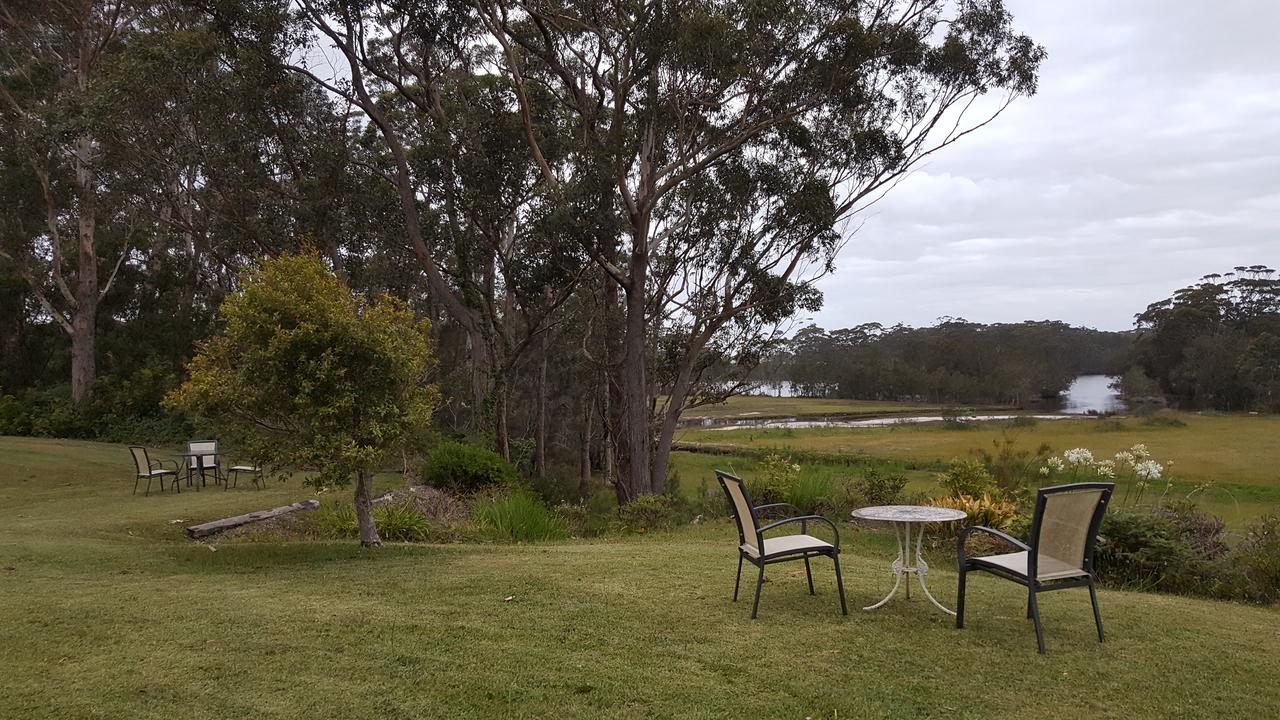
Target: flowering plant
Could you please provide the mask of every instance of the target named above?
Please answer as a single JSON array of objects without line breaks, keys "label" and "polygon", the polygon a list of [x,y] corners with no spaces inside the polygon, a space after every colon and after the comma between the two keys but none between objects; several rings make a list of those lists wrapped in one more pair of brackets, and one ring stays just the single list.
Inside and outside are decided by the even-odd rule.
[{"label": "flowering plant", "polygon": [[[1084,448],[1069,449],[1058,456],[1050,456],[1039,469],[1039,474],[1045,478],[1069,472],[1072,480],[1091,476],[1107,480],[1127,480],[1124,501],[1137,503],[1153,482],[1161,479],[1172,462],[1162,463],[1154,459],[1145,444],[1140,443],[1118,452],[1110,459],[1097,459],[1091,450]],[[1172,487],[1172,481],[1167,478],[1161,500]]]}]

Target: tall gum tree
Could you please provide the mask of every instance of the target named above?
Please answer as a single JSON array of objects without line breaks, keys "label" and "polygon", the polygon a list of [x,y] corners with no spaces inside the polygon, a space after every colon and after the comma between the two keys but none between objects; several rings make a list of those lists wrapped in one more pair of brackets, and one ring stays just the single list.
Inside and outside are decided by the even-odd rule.
[{"label": "tall gum tree", "polygon": [[[610,401],[619,475],[616,488],[621,501],[665,489],[668,454],[680,412],[697,397],[696,381],[710,354],[728,357],[760,340],[751,327],[772,324],[818,301],[811,282],[830,269],[845,236],[841,226],[880,197],[920,161],[988,123],[1016,98],[1033,93],[1044,50],[1015,30],[1001,0],[832,2],[507,2],[476,0],[475,7],[519,102],[528,149],[549,189],[572,195],[571,187],[597,183],[612,193],[622,231],[602,234],[586,250],[614,284],[619,309]],[[663,337],[680,346],[656,374],[653,360]],[[537,121],[553,115],[564,119],[553,126]]]},{"label": "tall gum tree", "polygon": [[86,401],[96,380],[96,346],[99,305],[112,286],[121,264],[128,255],[127,245],[108,258],[102,246],[103,219],[119,235],[121,210],[107,199],[98,163],[101,150],[98,131],[111,108],[93,93],[103,67],[120,48],[145,4],[123,0],[17,0],[0,5],[0,124],[6,125],[0,136],[12,149],[3,156],[26,165],[42,199],[44,223],[42,228],[7,233],[0,257],[13,264],[44,311],[71,339],[71,395],[76,404]]}]

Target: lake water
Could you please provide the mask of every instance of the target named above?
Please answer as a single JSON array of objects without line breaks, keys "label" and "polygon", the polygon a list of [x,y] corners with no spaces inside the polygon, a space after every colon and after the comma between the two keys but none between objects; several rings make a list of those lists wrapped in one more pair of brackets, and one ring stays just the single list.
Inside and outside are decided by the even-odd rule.
[{"label": "lake water", "polygon": [[1118,393],[1109,386],[1117,378],[1113,376],[1101,375],[1083,375],[1076,378],[1064,394],[1060,412],[1073,415],[1094,414],[1123,411],[1125,406]]}]

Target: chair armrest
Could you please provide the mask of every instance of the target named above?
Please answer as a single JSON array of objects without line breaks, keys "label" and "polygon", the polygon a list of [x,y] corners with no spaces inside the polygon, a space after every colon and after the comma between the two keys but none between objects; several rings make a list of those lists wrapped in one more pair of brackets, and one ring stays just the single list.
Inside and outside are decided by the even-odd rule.
[{"label": "chair armrest", "polygon": [[957,544],[959,565],[963,566],[965,561],[965,550],[968,537],[975,532],[982,532],[1000,539],[1025,551],[1030,551],[1030,547],[1021,541],[1001,531],[985,526],[970,526],[962,531],[958,537]]},{"label": "chair armrest", "polygon": [[802,527],[802,532],[807,532],[807,525],[809,521],[825,523],[831,530],[834,537],[834,541],[833,545],[838,549],[840,545],[838,529],[834,523],[824,516],[818,515],[804,515],[783,519],[766,525],[759,528],[758,532],[762,535],[766,532],[775,528],[789,524],[800,523]]},{"label": "chair armrest", "polygon": [[771,511],[781,509],[786,509],[792,516],[799,517],[802,513],[798,508],[789,503],[772,503],[770,504],[759,505],[752,508],[758,515],[764,511]]}]

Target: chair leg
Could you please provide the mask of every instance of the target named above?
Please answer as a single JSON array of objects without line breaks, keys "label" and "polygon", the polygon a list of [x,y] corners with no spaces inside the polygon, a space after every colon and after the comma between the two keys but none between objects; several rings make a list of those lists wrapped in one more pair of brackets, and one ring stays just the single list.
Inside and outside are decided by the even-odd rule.
[{"label": "chair leg", "polygon": [[136,496],[136,492],[140,478],[141,477],[136,477],[135,480],[135,485],[133,486],[133,490],[132,494]]},{"label": "chair leg", "polygon": [[839,559],[838,553],[832,555],[834,566],[836,579],[842,614],[847,616],[848,612],[843,585]]},{"label": "chair leg", "polygon": [[762,562],[759,566],[758,578],[755,593],[753,608],[751,616],[752,619],[756,619],[758,611],[758,607],[760,599],[762,585],[764,578],[764,565]]},{"label": "chair leg", "polygon": [[959,571],[958,580],[957,597],[956,618],[955,627],[958,629],[963,629],[964,625],[965,601],[967,572],[962,566]]},{"label": "chair leg", "polygon": [[150,496],[149,495],[150,486],[153,478],[149,477],[148,476],[148,482],[145,489],[144,493],[144,497]]},{"label": "chair leg", "polygon": [[733,597],[733,601],[736,602],[738,598],[743,558],[741,552],[738,559],[737,574],[735,578],[735,585]]},{"label": "chair leg", "polygon": [[1102,619],[1101,620],[1100,611],[1097,599],[1095,586],[1091,577],[1088,585],[1099,643],[1104,642],[1104,635]]},{"label": "chair leg", "polygon": [[809,557],[805,556],[804,560],[809,590],[809,595],[815,595],[815,593],[811,570]]},{"label": "chair leg", "polygon": [[1038,651],[1041,655],[1045,653],[1045,649],[1042,625],[1037,603],[1035,590],[1030,588],[1028,602],[1029,612],[1034,622]]}]

